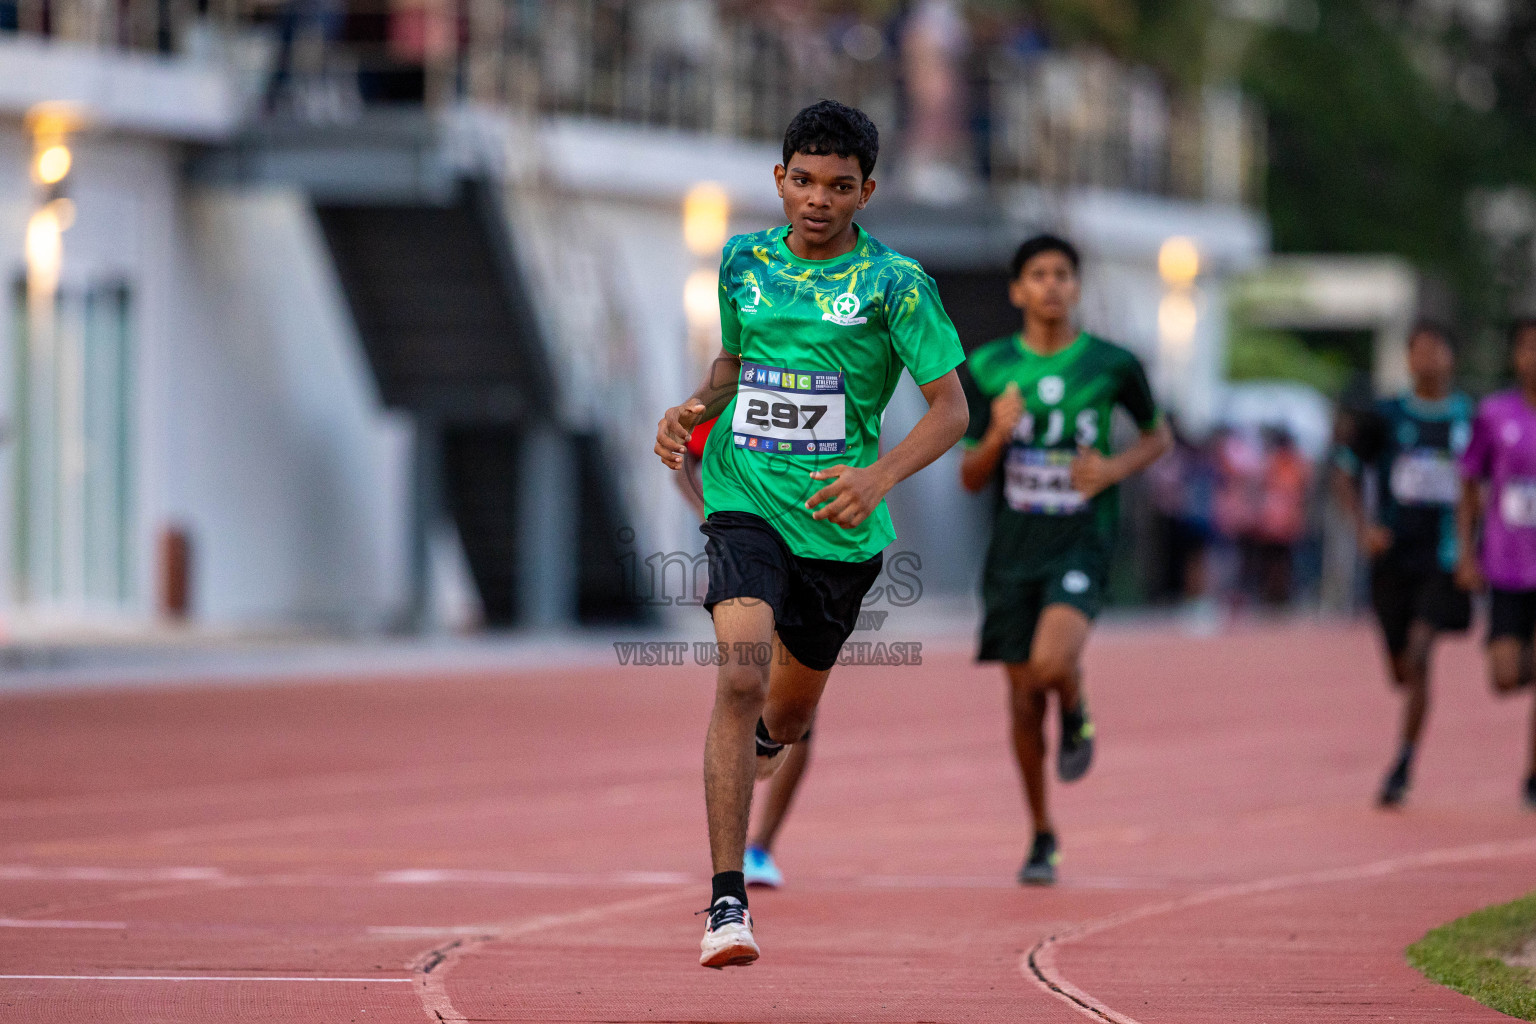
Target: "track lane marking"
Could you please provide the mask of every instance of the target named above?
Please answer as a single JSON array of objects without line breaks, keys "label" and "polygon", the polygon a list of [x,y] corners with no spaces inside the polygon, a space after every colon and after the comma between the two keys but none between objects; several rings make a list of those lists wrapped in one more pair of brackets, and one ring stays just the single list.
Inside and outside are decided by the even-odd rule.
[{"label": "track lane marking", "polygon": [[629,899],[597,905],[561,914],[544,915],[461,938],[427,951],[419,957],[415,968],[418,996],[428,1020],[435,1024],[470,1021],[454,1006],[447,990],[447,976],[456,963],[471,951],[492,942],[507,941],[545,930],[597,920],[607,916],[667,903],[695,890],[689,886]]},{"label": "track lane marking", "polygon": [[0,881],[94,881],[117,882],[194,881],[222,881],[227,877],[221,869],[214,867],[176,867],[126,868],[83,866],[40,866],[25,864],[0,864]]},{"label": "track lane marking", "polygon": [[143,982],[275,982],[288,983],[299,982],[322,983],[395,984],[412,984],[413,978],[394,978],[293,976],[164,976],[142,975],[56,975],[34,974],[0,974],[0,980],[130,981]]},{"label": "track lane marking", "polygon": [[[269,874],[232,875],[217,867],[172,867],[141,869],[94,867],[50,867],[20,864],[0,865],[0,886],[9,881],[102,882],[206,882],[229,886],[480,885],[538,888],[667,887],[708,882],[708,876],[676,871],[561,872],[505,870],[405,868],[355,874],[277,872]],[[797,876],[806,887],[821,889],[853,887],[881,889],[900,888],[923,889],[1017,888],[1015,881],[1000,875],[884,874],[851,874],[829,873]],[[1164,879],[1104,875],[1078,877],[1063,883],[1060,888],[1083,889],[1169,889]]]},{"label": "track lane marking", "polygon": [[1489,842],[1427,851],[1350,866],[1283,875],[1214,887],[1184,896],[1149,904],[1103,917],[1040,939],[1020,961],[1020,971],[1044,991],[1101,1024],[1142,1024],[1137,1019],[1113,1009],[1067,981],[1054,961],[1057,948],[1130,923],[1215,902],[1295,888],[1383,877],[1403,871],[1536,853],[1536,838]]}]

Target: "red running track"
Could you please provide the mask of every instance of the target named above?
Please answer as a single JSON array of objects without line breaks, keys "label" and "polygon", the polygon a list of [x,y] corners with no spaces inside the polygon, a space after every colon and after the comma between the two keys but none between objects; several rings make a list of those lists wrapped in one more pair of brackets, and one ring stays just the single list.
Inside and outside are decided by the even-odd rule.
[{"label": "red running track", "polygon": [[1092,648],[1088,673],[1102,756],[1088,780],[1058,794],[1064,882],[1053,890],[1021,890],[1010,881],[1029,838],[1006,745],[998,670],[930,650],[923,668],[838,670],[822,711],[817,759],[779,850],[789,888],[752,897],[764,958],[750,969],[711,973],[695,966],[708,880],[698,761],[711,688],[708,671],[624,668],[7,697],[0,711],[0,1020],[149,1022],[696,1021],[1064,1021],[1504,1020],[1417,976],[1401,950],[1434,924],[1525,892],[1536,878],[1536,819],[1517,802],[1529,698],[1493,699],[1470,640],[1441,650],[1433,721],[1409,807],[1378,813],[1369,801],[1391,751],[1395,709],[1367,629],[1293,625],[1200,640],[1153,630],[1105,631]]}]

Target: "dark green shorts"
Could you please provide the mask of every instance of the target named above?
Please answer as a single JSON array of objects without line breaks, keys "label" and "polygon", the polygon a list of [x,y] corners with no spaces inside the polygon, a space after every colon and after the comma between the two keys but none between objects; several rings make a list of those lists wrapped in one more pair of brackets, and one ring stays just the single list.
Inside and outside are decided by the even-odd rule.
[{"label": "dark green shorts", "polygon": [[984,612],[977,660],[1021,663],[1028,660],[1036,627],[1044,608],[1054,604],[1064,604],[1077,609],[1091,621],[1096,618],[1102,608],[1108,573],[1108,556],[1099,544],[1077,544],[1065,551],[1036,572],[1026,575],[989,565],[984,574],[982,589]]}]

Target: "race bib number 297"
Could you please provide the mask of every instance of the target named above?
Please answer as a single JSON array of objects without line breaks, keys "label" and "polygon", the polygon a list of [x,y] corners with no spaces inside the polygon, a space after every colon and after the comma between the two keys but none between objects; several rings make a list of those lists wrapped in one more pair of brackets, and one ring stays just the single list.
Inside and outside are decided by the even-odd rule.
[{"label": "race bib number 297", "polygon": [[840,372],[790,369],[743,362],[732,423],[733,442],[736,447],[752,451],[789,454],[840,454],[846,451],[844,375]]}]

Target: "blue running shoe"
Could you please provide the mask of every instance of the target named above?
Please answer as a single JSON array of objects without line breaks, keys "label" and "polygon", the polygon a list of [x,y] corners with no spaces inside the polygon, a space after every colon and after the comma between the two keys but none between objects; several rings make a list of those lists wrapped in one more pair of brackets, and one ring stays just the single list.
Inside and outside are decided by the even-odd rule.
[{"label": "blue running shoe", "polygon": [[783,885],[783,877],[770,852],[759,847],[749,846],[745,851],[743,867],[743,873],[746,886],[758,886],[770,888],[777,888]]}]

